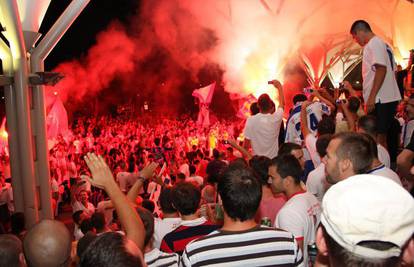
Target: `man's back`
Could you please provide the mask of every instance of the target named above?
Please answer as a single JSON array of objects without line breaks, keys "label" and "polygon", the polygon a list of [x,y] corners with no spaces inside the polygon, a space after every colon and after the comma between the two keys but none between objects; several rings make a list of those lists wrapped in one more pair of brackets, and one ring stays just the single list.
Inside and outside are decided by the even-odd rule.
[{"label": "man's back", "polygon": [[257,226],[252,229],[244,231],[229,231],[217,230],[206,236],[196,240],[187,245],[181,259],[180,266],[203,266],[207,265],[224,266],[289,266],[296,266],[302,262],[302,254],[292,234],[278,229],[261,226]]},{"label": "man's back", "polygon": [[245,137],[251,141],[252,146],[254,155],[262,155],[267,157],[272,158],[276,156],[278,151],[278,137],[283,114],[283,109],[278,108],[276,112],[272,114],[265,114],[259,113],[247,119],[246,124],[244,131]]},{"label": "man's back", "polygon": [[197,219],[189,221],[182,221],[180,226],[175,229],[171,232],[165,235],[161,243],[160,249],[165,252],[170,253],[174,252],[180,255],[182,254],[185,247],[189,242],[200,237],[202,237],[210,233],[218,228],[218,226],[208,221],[203,217]]}]

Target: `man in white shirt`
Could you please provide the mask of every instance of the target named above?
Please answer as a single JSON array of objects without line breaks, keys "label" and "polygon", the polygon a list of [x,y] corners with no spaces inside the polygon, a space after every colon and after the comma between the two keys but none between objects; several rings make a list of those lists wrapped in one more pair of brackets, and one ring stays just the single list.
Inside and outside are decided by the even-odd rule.
[{"label": "man in white shirt", "polygon": [[258,102],[260,113],[250,117],[246,121],[244,132],[245,139],[244,144],[245,149],[249,149],[251,144],[254,155],[261,155],[270,158],[276,157],[279,149],[278,138],[284,110],[284,99],[283,88],[280,82],[273,79],[272,84],[278,89],[279,105],[276,111],[273,107],[273,103],[268,94],[263,94],[259,97]]},{"label": "man in white shirt", "polygon": [[362,73],[363,81],[363,96],[365,103],[367,115],[371,113],[375,115],[377,119],[378,134],[378,142],[386,148],[386,137],[391,125],[391,122],[395,115],[398,103],[401,99],[400,92],[396,80],[394,72],[396,68],[393,54],[391,48],[382,40],[373,33],[368,23],[363,20],[357,20],[352,24],[350,32],[357,43],[363,47]]},{"label": "man in white shirt", "polygon": [[302,175],[302,171],[298,160],[292,155],[285,154],[273,159],[269,169],[269,177],[272,189],[276,193],[284,193],[288,199],[276,217],[275,223],[275,227],[291,232],[294,236],[299,246],[303,252],[305,266],[309,266],[308,246],[313,246],[316,240],[315,236],[321,213],[320,204],[316,197],[310,193],[303,190],[300,184],[300,179]]},{"label": "man in white shirt", "polygon": [[[325,165],[326,164],[322,163],[311,172],[310,172],[306,181],[306,185],[307,191],[311,193],[321,202],[324,195],[328,187],[328,184],[326,180]],[[324,158],[326,154],[326,150],[329,143],[332,137],[330,134],[320,135],[316,143],[316,148],[317,152],[321,158]]]}]

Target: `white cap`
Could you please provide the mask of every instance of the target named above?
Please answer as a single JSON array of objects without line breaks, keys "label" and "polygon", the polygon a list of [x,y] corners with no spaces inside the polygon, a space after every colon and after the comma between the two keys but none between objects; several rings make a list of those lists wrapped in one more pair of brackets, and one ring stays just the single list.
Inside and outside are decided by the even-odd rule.
[{"label": "white cap", "polygon": [[[414,232],[414,199],[404,188],[387,178],[374,175],[364,174],[350,177],[332,186],[325,194],[322,203],[322,209],[321,222],[329,235],[333,239],[344,248],[357,255],[367,258],[385,259],[394,256],[399,256],[402,252],[402,248],[412,236]],[[389,242],[395,244],[396,246],[384,251],[368,248],[358,244],[364,241],[376,241]]]}]

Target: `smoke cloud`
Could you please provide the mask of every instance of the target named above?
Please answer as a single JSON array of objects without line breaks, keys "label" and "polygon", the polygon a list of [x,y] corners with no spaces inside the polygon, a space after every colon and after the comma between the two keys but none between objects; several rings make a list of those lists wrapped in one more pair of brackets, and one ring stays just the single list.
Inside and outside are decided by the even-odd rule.
[{"label": "smoke cloud", "polygon": [[86,94],[94,94],[109,86],[114,79],[118,80],[124,90],[148,96],[156,92],[155,102],[169,108],[186,99],[197,86],[219,81],[227,92],[240,95],[270,93],[275,91],[267,85],[267,81],[275,78],[284,82],[290,90],[294,91],[306,85],[306,79],[300,71],[295,70],[300,53],[312,53],[312,65],[317,73],[326,54],[314,51],[331,40],[351,38],[348,30],[355,19],[365,19],[370,23],[374,31],[392,45],[400,59],[404,57],[408,49],[414,47],[414,35],[406,33],[412,26],[409,18],[414,17],[414,6],[406,1],[364,1],[354,0],[342,1],[320,0],[315,1],[301,0],[292,1],[278,0],[222,0],[218,1],[180,0],[159,0],[157,1],[142,1],[139,13],[129,25],[111,24],[108,29],[98,35],[96,39],[96,45],[90,49],[84,58],[59,65],[55,70],[65,74],[66,78],[57,85],[61,96],[81,99]]}]

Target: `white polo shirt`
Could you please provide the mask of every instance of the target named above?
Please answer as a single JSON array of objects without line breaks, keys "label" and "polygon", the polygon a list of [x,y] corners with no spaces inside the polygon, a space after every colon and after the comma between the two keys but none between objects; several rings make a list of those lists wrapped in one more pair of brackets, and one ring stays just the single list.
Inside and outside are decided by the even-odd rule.
[{"label": "white polo shirt", "polygon": [[379,37],[375,36],[364,46],[363,53],[362,67],[363,87],[363,97],[365,102],[367,102],[374,82],[375,72],[375,64],[381,65],[387,68],[385,79],[375,99],[375,103],[387,103],[401,100],[401,96],[399,90],[395,77],[394,71],[396,67],[393,54],[391,48],[383,41]]}]

